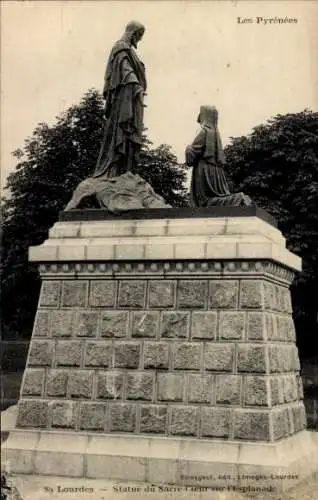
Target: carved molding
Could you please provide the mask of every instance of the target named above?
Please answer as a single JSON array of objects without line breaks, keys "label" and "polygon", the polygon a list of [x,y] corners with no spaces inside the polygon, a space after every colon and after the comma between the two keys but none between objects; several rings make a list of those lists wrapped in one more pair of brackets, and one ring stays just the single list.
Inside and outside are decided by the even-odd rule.
[{"label": "carved molding", "polygon": [[268,276],[285,283],[290,284],[294,277],[294,272],[271,261],[202,261],[155,261],[151,262],[147,261],[143,262],[104,262],[106,263],[92,262],[62,263],[43,263],[39,265],[39,270],[42,277],[58,277],[91,276],[95,278],[122,276],[136,278],[136,276],[157,277],[173,276],[173,275],[185,277],[196,278],[222,276],[239,278]]}]

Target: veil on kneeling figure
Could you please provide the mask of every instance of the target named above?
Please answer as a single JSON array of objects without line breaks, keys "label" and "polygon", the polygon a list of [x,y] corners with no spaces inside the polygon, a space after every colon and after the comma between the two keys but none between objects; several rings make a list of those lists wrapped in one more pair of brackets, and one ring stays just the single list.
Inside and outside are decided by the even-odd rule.
[{"label": "veil on kneeling figure", "polygon": [[224,173],[225,157],[221,139],[218,128],[218,110],[213,106],[201,105],[198,121],[201,128],[191,145],[187,146],[185,153],[186,159],[186,164],[193,167],[190,194],[190,204],[194,207],[206,207],[218,205],[237,206],[250,206],[253,204],[251,198],[243,193],[231,193]]}]

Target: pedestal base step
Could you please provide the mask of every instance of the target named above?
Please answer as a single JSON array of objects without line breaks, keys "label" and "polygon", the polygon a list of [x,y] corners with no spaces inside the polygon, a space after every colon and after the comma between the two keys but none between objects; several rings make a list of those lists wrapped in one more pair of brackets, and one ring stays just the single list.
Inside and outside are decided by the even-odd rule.
[{"label": "pedestal base step", "polygon": [[286,490],[318,470],[318,442],[310,432],[303,431],[289,438],[276,443],[230,442],[189,439],[161,438],[141,436],[129,436],[67,432],[31,431],[22,431],[14,429],[2,449],[3,469],[16,474],[31,474],[89,478],[155,484],[208,487],[259,488],[255,491],[279,491]]}]

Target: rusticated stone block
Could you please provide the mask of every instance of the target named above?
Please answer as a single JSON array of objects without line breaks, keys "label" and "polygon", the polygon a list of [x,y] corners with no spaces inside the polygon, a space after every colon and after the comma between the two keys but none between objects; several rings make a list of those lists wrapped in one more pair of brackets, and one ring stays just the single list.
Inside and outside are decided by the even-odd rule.
[{"label": "rusticated stone block", "polygon": [[170,417],[169,434],[174,435],[195,436],[197,435],[198,421],[198,408],[194,407],[184,406],[185,407],[177,406],[173,406],[169,408],[170,413]]},{"label": "rusticated stone block", "polygon": [[102,337],[116,338],[125,337],[128,335],[128,325],[129,313],[125,311],[106,311],[102,314],[101,333]]},{"label": "rusticated stone block", "polygon": [[204,339],[211,340],[216,338],[217,322],[217,313],[212,311],[206,312],[198,312],[194,311],[192,314],[191,329],[191,339]]},{"label": "rusticated stone block", "polygon": [[276,405],[281,404],[284,402],[284,397],[283,393],[281,377],[280,376],[270,377],[271,402],[272,406]]},{"label": "rusticated stone block", "polygon": [[87,302],[88,282],[81,280],[71,280],[63,282],[62,291],[62,306],[71,307],[85,307]]},{"label": "rusticated stone block", "polygon": [[50,326],[50,317],[51,311],[43,311],[39,310],[36,315],[33,331],[33,337],[47,337],[49,336]]},{"label": "rusticated stone block", "polygon": [[241,388],[242,384],[241,377],[236,375],[216,375],[216,403],[223,404],[227,404],[236,405],[240,404],[241,400]]},{"label": "rusticated stone block", "polygon": [[288,433],[291,435],[295,433],[294,424],[292,409],[290,406],[287,408],[286,408],[288,416]]},{"label": "rusticated stone block", "polygon": [[297,369],[296,367],[298,356],[297,348],[292,345],[288,344],[282,345],[273,345],[269,346],[269,365],[271,373],[280,373],[284,372],[293,371]]},{"label": "rusticated stone block", "polygon": [[263,308],[263,293],[262,282],[258,280],[242,280],[240,284],[240,309],[259,309]]},{"label": "rusticated stone block", "polygon": [[234,344],[224,343],[220,344],[208,344],[205,346],[203,355],[204,357],[204,369],[209,371],[224,372],[229,372],[233,371],[234,365]]},{"label": "rusticated stone block", "polygon": [[263,282],[264,296],[264,308],[271,311],[275,309],[275,305],[276,299],[274,286],[273,284],[266,281]]},{"label": "rusticated stone block", "polygon": [[111,345],[102,341],[97,341],[95,342],[89,342],[86,344],[86,348],[84,366],[91,367],[98,367],[103,368],[111,366],[112,347]]},{"label": "rusticated stone block", "polygon": [[76,329],[76,336],[81,337],[98,337],[99,331],[99,314],[94,311],[81,311],[77,313],[76,324],[75,331]]},{"label": "rusticated stone block", "polygon": [[157,337],[159,329],[159,311],[145,311],[143,312],[136,312],[132,313],[132,337],[150,337],[152,338]]},{"label": "rusticated stone block", "polygon": [[119,368],[126,368],[135,369],[139,367],[140,361],[140,343],[125,342],[127,343],[115,343],[114,346],[115,352],[114,363],[114,367]]},{"label": "rusticated stone block", "polygon": [[289,415],[287,407],[282,409],[278,408],[271,412],[270,418],[272,422],[273,440],[278,440],[288,436],[289,434]]},{"label": "rusticated stone block", "polygon": [[109,430],[113,432],[134,432],[136,428],[136,421],[137,423],[136,414],[136,405],[128,403],[116,403],[109,406],[109,414],[110,418],[109,423]]},{"label": "rusticated stone block", "polygon": [[118,300],[119,307],[136,308],[141,308],[141,309],[145,307],[146,285],[146,281],[142,280],[124,280],[120,282],[119,289],[119,302]]},{"label": "rusticated stone block", "polygon": [[207,303],[208,295],[208,282],[200,280],[179,280],[177,288],[177,307],[182,308],[205,308]]},{"label": "rusticated stone block", "polygon": [[187,400],[191,403],[212,403],[214,391],[214,377],[211,375],[189,374],[187,378]]},{"label": "rusticated stone block", "polygon": [[248,340],[253,341],[262,341],[266,340],[265,318],[264,313],[260,312],[249,312],[247,318],[247,336]]},{"label": "rusticated stone block", "polygon": [[127,373],[127,381],[126,396],[127,400],[146,400],[150,401],[153,399],[154,385],[154,373]]},{"label": "rusticated stone block", "polygon": [[56,366],[80,366],[82,353],[81,354],[82,347],[82,343],[79,341],[57,341],[55,354]]},{"label": "rusticated stone block", "polygon": [[167,407],[160,405],[147,405],[141,407],[140,430],[141,433],[159,433],[164,434],[166,430],[167,426]]},{"label": "rusticated stone block", "polygon": [[305,408],[303,404],[304,403],[301,403],[296,406],[296,405],[292,407],[292,413],[294,428],[294,432],[298,432],[306,428],[307,426],[307,420]]},{"label": "rusticated stone block", "polygon": [[[67,387],[69,371],[63,370],[53,369],[48,372],[47,376],[46,389],[46,395],[48,396],[61,397],[65,397],[67,393]],[[72,376],[72,374],[69,375]]]},{"label": "rusticated stone block", "polygon": [[68,381],[68,393],[71,398],[84,398],[89,399],[92,397],[93,379],[93,371],[83,370],[77,370],[73,371]]},{"label": "rusticated stone block", "polygon": [[70,337],[74,334],[75,328],[75,311],[67,310],[58,310],[56,311],[52,311],[52,316],[51,331],[53,337]]},{"label": "rusticated stone block", "polygon": [[189,334],[189,312],[163,312],[162,315],[161,333],[162,337],[167,338],[188,338]]},{"label": "rusticated stone block", "polygon": [[234,280],[214,280],[210,281],[209,300],[209,309],[233,309],[237,308],[238,304],[238,281]]},{"label": "rusticated stone block", "polygon": [[298,393],[298,399],[302,400],[304,399],[303,382],[301,376],[297,375],[296,377]]},{"label": "rusticated stone block", "polygon": [[174,351],[173,361],[174,369],[189,370],[200,370],[201,366],[202,352],[202,344],[198,343],[175,343],[173,347]]},{"label": "rusticated stone block", "polygon": [[48,402],[36,400],[20,400],[18,406],[17,427],[24,427],[43,428],[47,427],[48,423]]},{"label": "rusticated stone block", "polygon": [[287,288],[283,288],[284,304],[284,310],[286,313],[291,314],[292,312],[291,291]]},{"label": "rusticated stone block", "polygon": [[144,345],[144,352],[143,356],[144,362],[144,369],[169,369],[169,347],[166,343],[152,342],[146,342]]},{"label": "rusticated stone block", "polygon": [[[270,346],[269,347],[269,364],[270,372],[273,373],[277,372],[279,373],[284,371],[284,366],[286,363],[285,359],[281,359],[281,354],[284,356],[280,345],[272,345]],[[287,357],[288,353],[285,353],[285,358]]]},{"label": "rusticated stone block", "polygon": [[42,367],[47,366],[51,366],[52,363],[53,349],[52,341],[46,340],[31,340],[31,344],[29,353],[28,358],[28,366],[37,366]]},{"label": "rusticated stone block", "polygon": [[288,317],[286,316],[278,315],[276,316],[277,328],[277,340],[282,341],[288,341],[288,340],[289,332],[288,334],[289,324]]},{"label": "rusticated stone block", "polygon": [[42,283],[40,296],[39,307],[58,307],[59,303],[60,287],[60,282],[55,280],[44,280]]},{"label": "rusticated stone block", "polygon": [[163,309],[174,306],[175,294],[175,284],[173,281],[161,280],[151,280],[149,283],[149,296],[148,300],[150,308],[163,308]]},{"label": "rusticated stone block", "polygon": [[98,307],[111,308],[115,306],[116,297],[117,289],[117,282],[110,280],[93,280],[90,282],[89,301],[89,307]]},{"label": "rusticated stone block", "polygon": [[[277,296],[276,289],[276,285],[273,283],[269,283],[268,285],[270,292],[270,309],[275,312],[278,312]],[[265,289],[264,290],[265,292]],[[264,298],[265,300],[265,297]]]},{"label": "rusticated stone block", "polygon": [[296,342],[296,332],[294,322],[292,317],[291,316],[286,317],[287,340],[290,342]]},{"label": "rusticated stone block", "polygon": [[266,407],[270,405],[270,383],[267,377],[257,376],[244,376],[244,405],[249,406],[262,406]]},{"label": "rusticated stone block", "polygon": [[42,396],[43,394],[44,381],[45,373],[44,369],[38,369],[26,368],[24,375],[22,390],[22,395],[35,396]]},{"label": "rusticated stone block", "polygon": [[266,313],[265,316],[265,320],[266,330],[267,340],[275,341],[279,340],[278,330],[277,325],[277,318],[275,314],[270,313]]},{"label": "rusticated stone block", "polygon": [[158,401],[171,401],[173,402],[182,401],[184,397],[185,381],[183,374],[175,374],[171,373],[167,374],[163,373],[158,373]]},{"label": "rusticated stone block", "polygon": [[270,432],[270,419],[268,411],[259,411],[243,409],[236,409],[234,415],[234,439],[239,439],[255,441],[254,440],[270,441],[271,437]]},{"label": "rusticated stone block", "polygon": [[97,397],[100,399],[121,399],[123,390],[124,378],[124,374],[121,372],[99,372],[97,380]]},{"label": "rusticated stone block", "polygon": [[296,375],[287,375],[282,377],[283,390],[284,400],[287,403],[295,401],[298,399],[298,387],[296,379]]},{"label": "rusticated stone block", "polygon": [[238,372],[247,372],[262,373],[266,373],[268,368],[267,367],[268,364],[267,359],[266,347],[264,345],[246,344],[239,344],[238,347],[238,364],[237,366]]},{"label": "rusticated stone block", "polygon": [[82,403],[80,410],[80,430],[95,430],[100,431],[104,430],[105,425],[106,421],[106,408],[105,404],[101,403]]},{"label": "rusticated stone block", "polygon": [[284,312],[285,308],[285,304],[282,287],[278,285],[274,285],[275,293],[275,297],[276,307],[277,311],[282,312]]},{"label": "rusticated stone block", "polygon": [[291,371],[294,371],[299,372],[300,370],[300,362],[298,349],[296,345],[294,344],[293,343],[290,347],[291,351],[291,360],[292,358],[291,367]]},{"label": "rusticated stone block", "polygon": [[203,407],[202,410],[201,431],[202,437],[228,438],[230,433],[231,415],[232,410],[229,408],[223,408]]},{"label": "rusticated stone block", "polygon": [[230,340],[243,340],[244,336],[245,328],[245,314],[242,312],[229,312],[220,312],[220,321],[219,325],[220,337],[221,339]]},{"label": "rusticated stone block", "polygon": [[77,412],[78,408],[76,403],[68,401],[55,401],[49,403],[50,410],[51,414],[51,424],[53,428],[66,428],[75,429],[76,425],[77,417]]}]

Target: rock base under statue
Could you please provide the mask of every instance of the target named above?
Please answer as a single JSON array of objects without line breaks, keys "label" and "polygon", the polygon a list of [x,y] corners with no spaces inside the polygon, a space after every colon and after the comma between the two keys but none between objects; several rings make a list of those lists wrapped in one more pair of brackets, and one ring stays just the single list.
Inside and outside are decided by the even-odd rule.
[{"label": "rock base under statue", "polygon": [[92,177],[86,179],[79,184],[75,190],[71,199],[65,209],[67,211],[74,209],[79,208],[84,201],[89,198],[93,198],[97,207],[103,208],[114,213],[132,209],[153,208],[166,208],[170,207],[160,195],[156,194],[152,187],[143,179],[138,175],[134,175],[130,171],[120,176],[114,178]]}]

